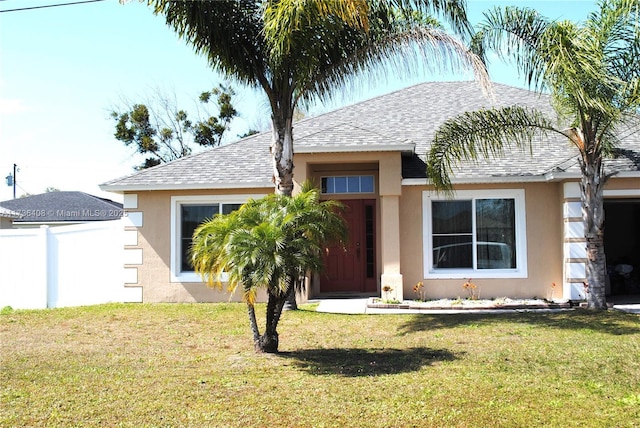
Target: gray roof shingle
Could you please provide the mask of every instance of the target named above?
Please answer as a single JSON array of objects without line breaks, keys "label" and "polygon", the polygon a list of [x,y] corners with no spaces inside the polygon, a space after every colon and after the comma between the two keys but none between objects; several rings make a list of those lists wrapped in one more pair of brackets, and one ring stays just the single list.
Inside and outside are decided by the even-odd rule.
[{"label": "gray roof shingle", "polygon": [[[465,111],[516,104],[541,109],[553,115],[549,97],[526,90],[499,84],[494,84],[495,98],[493,102],[483,94],[478,84],[471,81],[457,82],[429,82],[413,86],[297,122],[294,126],[294,150],[299,153],[399,150],[403,152],[403,179],[422,179],[426,177],[424,160],[435,132],[444,121]],[[198,188],[272,187],[272,171],[269,150],[271,132],[264,132],[239,141],[104,183],[101,187],[105,190],[116,191],[144,189]],[[463,162],[453,170],[457,181],[508,181],[522,179],[543,179],[546,173],[574,172],[576,151],[560,136],[552,140],[536,140],[533,145],[533,157],[529,151],[510,153],[508,157],[482,162]],[[625,155],[608,164],[617,170],[640,171],[638,159],[640,155],[640,135],[622,141],[621,150]]]},{"label": "gray roof shingle", "polygon": [[0,217],[3,218],[17,219],[21,217],[22,216],[18,213],[8,209],[1,206],[0,207]]},{"label": "gray roof shingle", "polygon": [[22,217],[14,219],[15,223],[30,222],[46,223],[61,222],[68,222],[73,223],[91,221],[117,220],[123,216],[122,204],[85,193],[76,191],[57,191],[0,202],[0,206],[19,214]]}]

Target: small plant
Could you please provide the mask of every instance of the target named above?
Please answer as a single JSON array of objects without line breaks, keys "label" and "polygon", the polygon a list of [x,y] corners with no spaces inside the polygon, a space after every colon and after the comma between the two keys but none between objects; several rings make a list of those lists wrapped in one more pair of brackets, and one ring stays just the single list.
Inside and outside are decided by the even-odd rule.
[{"label": "small plant", "polygon": [[383,303],[399,303],[399,301],[394,298],[390,297],[390,294],[393,290],[393,288],[387,285],[386,285],[382,287],[383,296]]},{"label": "small plant", "polygon": [[509,301],[509,299],[505,296],[503,297],[499,297],[494,300],[495,304],[498,305],[503,305]]},{"label": "small plant", "polygon": [[461,297],[457,297],[457,298],[451,301],[451,306],[460,305],[464,302],[463,301]]},{"label": "small plant", "polygon": [[422,302],[426,300],[425,295],[424,285],[422,281],[420,281],[413,287],[413,291],[416,295],[418,300]]},{"label": "small plant", "polygon": [[556,284],[557,283],[553,282],[551,284],[550,296],[548,300],[551,301],[553,301],[555,298],[555,294]]},{"label": "small plant", "polygon": [[463,289],[466,290],[469,296],[469,299],[474,300],[478,300],[479,296],[479,291],[477,285],[472,282],[470,277],[463,285]]}]

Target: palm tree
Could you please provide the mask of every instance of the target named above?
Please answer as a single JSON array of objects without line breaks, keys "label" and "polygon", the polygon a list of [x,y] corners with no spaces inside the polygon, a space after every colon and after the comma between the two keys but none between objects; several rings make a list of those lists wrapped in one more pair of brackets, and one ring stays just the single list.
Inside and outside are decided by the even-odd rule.
[{"label": "palm tree", "polygon": [[245,84],[262,89],[270,104],[273,136],[271,151],[276,193],[291,195],[293,190],[293,114],[298,102],[329,98],[336,89],[345,87],[355,75],[385,76],[386,70],[376,66],[382,64],[392,67],[397,75],[403,76],[425,69],[449,70],[467,66],[483,81],[487,80],[484,65],[460,41],[446,33],[433,19],[425,18],[431,12],[442,15],[455,31],[467,34],[470,30],[463,0],[233,0],[217,1],[147,0],[157,14],[164,15],[168,24],[199,53],[206,55],[214,68]]},{"label": "palm tree", "polygon": [[[233,292],[240,286],[246,303],[256,351],[273,353],[278,351],[278,338],[277,327],[289,290],[303,288],[306,275],[321,271],[324,249],[327,243],[346,239],[346,225],[339,212],[341,205],[336,201],[319,201],[320,191],[305,182],[300,193],[290,197],[272,194],[258,200],[250,200],[238,210],[227,215],[219,215],[205,222],[195,230],[191,252],[195,271],[200,273],[209,285],[221,288],[224,275],[229,291]],[[265,330],[261,336],[257,323],[254,306],[259,289],[265,289],[268,295]]]},{"label": "palm tree", "polygon": [[[382,64],[392,68],[395,75],[404,76],[424,70],[456,70],[462,67],[472,69],[484,87],[488,87],[486,71],[479,57],[470,52],[461,41],[446,33],[439,23],[428,14],[433,13],[443,16],[453,30],[463,34],[470,33],[464,0],[231,0],[218,1],[147,0],[157,14],[164,15],[168,24],[199,53],[205,55],[214,68],[244,84],[262,89],[269,101],[273,134],[271,152],[275,189],[277,193],[290,196],[293,191],[293,118],[297,103],[329,98],[337,89],[347,87],[357,75],[366,76],[368,81],[386,77],[389,68],[377,67]],[[295,296],[292,292],[289,308],[295,308]]]},{"label": "palm tree", "polygon": [[567,123],[566,127],[559,126],[558,121],[537,110],[518,106],[469,112],[447,121],[436,133],[427,161],[427,172],[437,189],[452,189],[450,178],[453,164],[464,159],[476,159],[481,155],[503,155],[514,147],[529,147],[535,135],[560,135],[575,147],[582,175],[580,183],[583,219],[587,250],[586,276],[588,287],[588,308],[606,309],[605,276],[603,187],[607,179],[603,164],[604,157],[614,154],[624,128],[632,131],[638,122],[640,106],[640,31],[639,26],[640,2],[636,0],[600,0],[597,11],[590,14],[585,22],[580,24],[568,21],[549,21],[531,9],[514,7],[496,8],[484,14],[486,19],[480,26],[474,41],[477,50],[482,54],[489,49],[495,49],[504,59],[513,55],[516,65],[525,76],[528,84],[540,92],[550,92],[559,117]]}]

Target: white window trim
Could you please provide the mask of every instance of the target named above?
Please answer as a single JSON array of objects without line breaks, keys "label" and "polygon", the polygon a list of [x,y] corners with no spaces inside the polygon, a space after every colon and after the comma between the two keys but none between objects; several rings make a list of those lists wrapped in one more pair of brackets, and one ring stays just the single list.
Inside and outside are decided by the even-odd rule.
[{"label": "white window trim", "polygon": [[[449,198],[434,191],[423,191],[423,223],[424,273],[425,279],[451,279],[474,278],[528,278],[527,263],[526,218],[525,193],[524,189],[489,189],[487,190],[462,190],[456,191],[453,198]],[[431,201],[435,200],[484,199],[500,199],[498,198],[514,199],[516,246],[516,269],[434,269],[432,258],[433,250],[431,212]]]},{"label": "white window trim", "polygon": [[180,209],[181,205],[186,204],[215,204],[219,203],[228,204],[241,204],[245,203],[250,199],[259,199],[265,196],[265,194],[248,194],[244,195],[205,195],[171,196],[170,238],[170,282],[195,283],[203,283],[202,277],[194,272],[181,272],[180,236],[181,234]]}]

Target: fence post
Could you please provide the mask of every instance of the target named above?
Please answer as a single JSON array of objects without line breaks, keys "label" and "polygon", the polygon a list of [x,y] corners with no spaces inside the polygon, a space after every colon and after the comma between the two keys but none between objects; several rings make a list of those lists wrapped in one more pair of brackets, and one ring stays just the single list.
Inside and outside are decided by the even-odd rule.
[{"label": "fence post", "polygon": [[55,307],[55,299],[57,298],[55,290],[51,290],[52,286],[50,260],[50,233],[48,225],[40,225],[40,243],[39,247],[41,252],[41,256],[36,258],[41,264],[42,268],[38,270],[40,273],[37,283],[41,284],[45,291],[44,295],[45,295],[46,308]]}]

